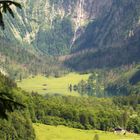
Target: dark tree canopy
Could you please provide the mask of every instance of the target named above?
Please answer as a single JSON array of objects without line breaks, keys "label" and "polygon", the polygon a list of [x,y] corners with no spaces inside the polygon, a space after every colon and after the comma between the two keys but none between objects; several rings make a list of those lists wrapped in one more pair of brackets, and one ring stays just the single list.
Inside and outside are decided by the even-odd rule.
[{"label": "dark tree canopy", "polygon": [[13,5],[21,9],[21,4],[20,4],[16,2],[5,0],[0,0],[0,25],[4,30],[4,24],[3,17],[3,13],[5,13],[9,12],[12,17],[14,18],[14,14],[13,11],[10,6]]}]

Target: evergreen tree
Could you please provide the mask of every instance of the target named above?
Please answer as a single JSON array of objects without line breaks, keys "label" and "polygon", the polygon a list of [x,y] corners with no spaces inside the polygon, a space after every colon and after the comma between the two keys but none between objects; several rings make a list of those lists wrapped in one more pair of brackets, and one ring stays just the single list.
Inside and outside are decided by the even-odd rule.
[{"label": "evergreen tree", "polygon": [[21,5],[19,3],[11,1],[5,0],[4,1],[0,1],[0,25],[2,28],[2,29],[6,28],[4,27],[3,14],[4,13],[5,13],[9,12],[12,17],[14,18],[14,14],[13,11],[10,6],[13,5],[21,9]]}]

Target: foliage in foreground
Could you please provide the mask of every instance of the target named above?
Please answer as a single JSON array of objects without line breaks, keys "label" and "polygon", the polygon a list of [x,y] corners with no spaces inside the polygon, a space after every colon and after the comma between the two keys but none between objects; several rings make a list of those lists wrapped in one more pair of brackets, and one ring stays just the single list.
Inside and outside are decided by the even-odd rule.
[{"label": "foliage in foreground", "polygon": [[14,15],[13,11],[10,6],[13,5],[21,9],[21,5],[19,3],[8,0],[5,1],[5,0],[2,1],[2,0],[0,2],[0,26],[4,29],[5,28],[3,18],[3,13],[5,13],[9,12],[9,13],[14,19]]},{"label": "foliage in foreground", "polygon": [[3,77],[0,73],[0,140],[34,140],[35,138],[34,131],[32,127],[32,123],[30,117],[28,109],[25,107],[28,100],[28,99],[24,93],[15,86],[17,85],[4,76]]},{"label": "foliage in foreground", "polygon": [[[13,138],[19,140],[27,139],[32,140],[35,138],[34,133],[32,126],[32,122],[37,122],[45,124],[54,125],[58,126],[59,125],[63,125],[75,128],[86,129],[96,129],[106,131],[112,131],[116,127],[123,127],[123,128],[136,133],[140,133],[140,94],[134,94],[124,97],[101,98],[91,97],[81,97],[61,96],[57,95],[53,96],[48,95],[44,97],[33,92],[31,95],[25,93],[16,87],[16,84],[4,76],[0,75],[0,98],[7,100],[8,105],[12,107],[10,109],[5,106],[1,106],[4,110],[4,115],[0,113],[0,139],[4,140]],[[19,107],[15,107],[15,105],[12,105],[10,101],[13,101]],[[0,105],[4,105],[1,99]],[[21,108],[20,104],[26,107]]]}]

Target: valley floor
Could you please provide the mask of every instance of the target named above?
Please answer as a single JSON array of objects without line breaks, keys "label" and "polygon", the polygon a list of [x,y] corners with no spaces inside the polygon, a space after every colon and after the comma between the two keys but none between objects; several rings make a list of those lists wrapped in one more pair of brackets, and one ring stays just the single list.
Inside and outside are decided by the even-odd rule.
[{"label": "valley floor", "polygon": [[70,128],[63,126],[52,126],[40,124],[35,123],[37,124],[34,124],[35,133],[36,133],[37,140],[94,140],[95,135],[97,134],[99,137],[99,139],[97,140],[140,140],[140,136],[135,134],[131,134],[127,133],[124,137],[124,135],[120,135],[109,132],[105,132],[96,130],[82,130],[78,129]]},{"label": "valley floor", "polygon": [[55,78],[57,77],[47,77],[39,75],[34,77],[30,77],[26,79],[24,79],[20,82],[17,82],[18,87],[20,87],[24,90],[30,92],[32,91],[37,92],[40,94],[44,94],[43,95],[47,93],[52,94],[70,95],[75,96],[79,96],[78,92],[74,91],[70,92],[69,88],[70,84],[72,85],[76,85],[82,80],[87,80],[89,78],[90,74],[82,74],[74,73],[70,73],[66,75],[61,77]]}]

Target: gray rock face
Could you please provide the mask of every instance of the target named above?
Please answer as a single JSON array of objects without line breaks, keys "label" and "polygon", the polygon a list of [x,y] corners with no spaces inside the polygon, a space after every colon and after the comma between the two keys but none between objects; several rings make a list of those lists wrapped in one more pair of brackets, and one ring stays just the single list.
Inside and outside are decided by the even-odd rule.
[{"label": "gray rock face", "polygon": [[131,0],[122,0],[124,1],[118,0],[112,0],[112,4],[109,9],[108,7],[108,11],[101,15],[100,18],[98,15],[97,19],[90,24],[89,24],[84,33],[75,43],[77,47],[74,51],[77,51],[85,49],[93,49],[109,47],[122,47],[126,44],[127,44],[130,39],[131,38],[132,38],[140,27],[140,1],[136,0],[135,1]]},{"label": "gray rock face", "polygon": [[23,10],[15,9],[13,8],[15,12],[15,19],[11,19],[11,17],[5,17],[6,31],[0,31],[0,35],[11,40],[19,43],[23,46],[33,46],[39,51],[49,54],[53,55],[57,55],[68,54],[71,50],[78,51],[84,49],[90,48],[120,46],[128,39],[134,35],[136,31],[140,24],[140,0],[78,0],[25,0],[23,1],[19,0],[23,6]]},{"label": "gray rock face", "polygon": [[[19,11],[19,9],[15,9],[15,7],[13,7],[15,14],[15,19],[10,19],[12,18],[8,16],[5,16],[6,31],[0,31],[1,36],[9,39],[13,41],[18,42],[22,45],[25,46],[33,46],[38,49],[46,53],[56,54],[60,54],[67,53],[70,49],[70,48],[81,34],[83,33],[88,24],[101,16],[109,11],[112,5],[112,0],[25,0],[23,1],[19,0],[23,7],[23,9]],[[53,48],[54,52],[50,52],[49,48]],[[65,33],[65,37],[60,35]],[[66,50],[64,52],[60,51],[62,50]],[[61,40],[58,38],[61,37]],[[64,30],[62,29],[67,28]]]}]

